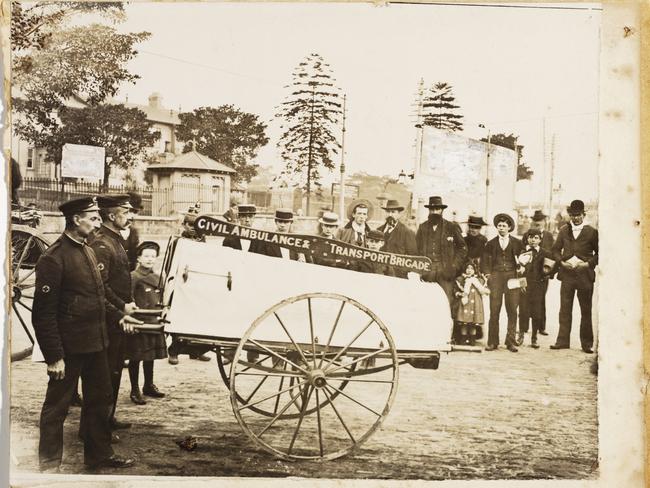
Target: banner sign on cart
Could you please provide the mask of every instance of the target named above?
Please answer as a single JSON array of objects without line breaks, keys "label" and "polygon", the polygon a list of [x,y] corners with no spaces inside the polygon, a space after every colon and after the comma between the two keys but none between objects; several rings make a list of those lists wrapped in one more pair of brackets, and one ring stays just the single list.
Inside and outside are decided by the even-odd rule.
[{"label": "banner sign on cart", "polygon": [[270,243],[301,253],[307,253],[311,256],[324,257],[337,257],[387,265],[391,267],[409,272],[425,273],[431,271],[431,262],[429,258],[420,256],[408,256],[379,251],[375,251],[336,240],[332,240],[317,236],[294,234],[287,234],[249,228],[211,217],[201,216],[195,220],[194,227],[198,234],[205,235],[226,237],[230,236],[255,241]]}]

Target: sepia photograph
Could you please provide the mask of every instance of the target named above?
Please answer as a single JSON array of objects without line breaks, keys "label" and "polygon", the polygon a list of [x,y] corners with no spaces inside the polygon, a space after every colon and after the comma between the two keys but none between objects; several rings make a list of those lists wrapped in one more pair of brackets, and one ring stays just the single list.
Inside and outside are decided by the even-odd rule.
[{"label": "sepia photograph", "polygon": [[10,251],[7,255],[8,468],[12,485],[24,487],[28,480],[126,479],[130,476],[384,480],[600,480],[602,455],[602,363],[611,368],[600,310],[613,295],[600,291],[599,220],[603,223],[602,169],[603,11],[602,4],[302,3],[10,1],[6,26],[9,81],[5,92]]}]

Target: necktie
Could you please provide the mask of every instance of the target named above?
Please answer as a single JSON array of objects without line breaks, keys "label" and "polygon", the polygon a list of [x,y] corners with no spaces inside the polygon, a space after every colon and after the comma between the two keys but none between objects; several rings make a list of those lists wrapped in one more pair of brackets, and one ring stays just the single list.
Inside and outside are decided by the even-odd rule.
[{"label": "necktie", "polygon": [[363,244],[363,237],[362,233],[358,232],[357,233],[357,238],[356,242],[358,246],[362,246]]}]

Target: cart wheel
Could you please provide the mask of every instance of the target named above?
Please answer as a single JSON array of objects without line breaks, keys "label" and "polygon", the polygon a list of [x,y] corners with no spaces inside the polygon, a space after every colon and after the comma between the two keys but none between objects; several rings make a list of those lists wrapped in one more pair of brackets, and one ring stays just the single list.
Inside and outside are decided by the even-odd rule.
[{"label": "cart wheel", "polygon": [[31,313],[35,280],[35,266],[38,259],[50,244],[45,239],[30,228],[23,229],[23,226],[13,226],[11,234],[11,240],[12,244],[11,289],[12,323],[19,323],[31,344],[22,350],[12,352],[11,357],[12,361],[20,360],[30,356],[33,350],[34,340],[31,322]]},{"label": "cart wheel", "polygon": [[240,341],[230,366],[230,388],[233,411],[244,432],[263,449],[285,459],[334,459],[348,454],[372,435],[387,415],[396,393],[398,374],[398,361],[394,342],[385,325],[373,312],[354,300],[338,294],[312,293],[287,299],[275,305],[255,320]]},{"label": "cart wheel", "polygon": [[[286,372],[288,367],[295,373],[298,371],[294,366],[290,366],[268,353],[263,353],[256,358],[252,364],[248,361],[240,361],[241,372],[245,372],[252,369],[269,368],[273,369],[275,374],[275,369],[279,368]],[[236,351],[236,347],[228,348],[217,347],[216,351],[217,359],[217,363],[220,375],[225,385],[230,387],[230,365],[234,356]],[[254,412],[269,417],[274,417],[277,415],[279,406],[279,396],[273,405],[266,408],[260,406],[254,405],[249,408]],[[291,409],[280,416],[281,419],[287,419],[298,418],[302,413],[300,398],[298,398]],[[286,387],[292,386],[295,382],[295,378],[292,376],[285,381],[281,376],[276,390],[279,392]],[[345,366],[346,370],[353,372],[357,369],[358,363],[355,363],[349,366]],[[350,382],[344,380],[337,388],[342,391]],[[247,399],[242,397],[237,393],[238,397],[237,400],[243,405],[248,403]],[[307,409],[304,415],[309,415],[315,412],[315,406]],[[336,391],[331,394],[332,401],[341,393]],[[320,405],[326,405],[331,400],[327,399],[323,399]],[[261,381],[262,384],[270,377],[266,376]],[[247,352],[247,360],[252,359]],[[336,365],[340,365],[340,361],[335,361]],[[255,390],[251,393],[255,394],[258,390]],[[291,394],[295,395],[292,391],[286,394]]]}]

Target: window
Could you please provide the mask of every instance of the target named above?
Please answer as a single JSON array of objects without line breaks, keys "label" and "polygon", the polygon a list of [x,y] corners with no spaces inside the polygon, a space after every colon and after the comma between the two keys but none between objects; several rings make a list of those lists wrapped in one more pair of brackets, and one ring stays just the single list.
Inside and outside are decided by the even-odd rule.
[{"label": "window", "polygon": [[27,166],[25,166],[29,169],[33,169],[34,157],[34,148],[28,148],[27,155]]}]

